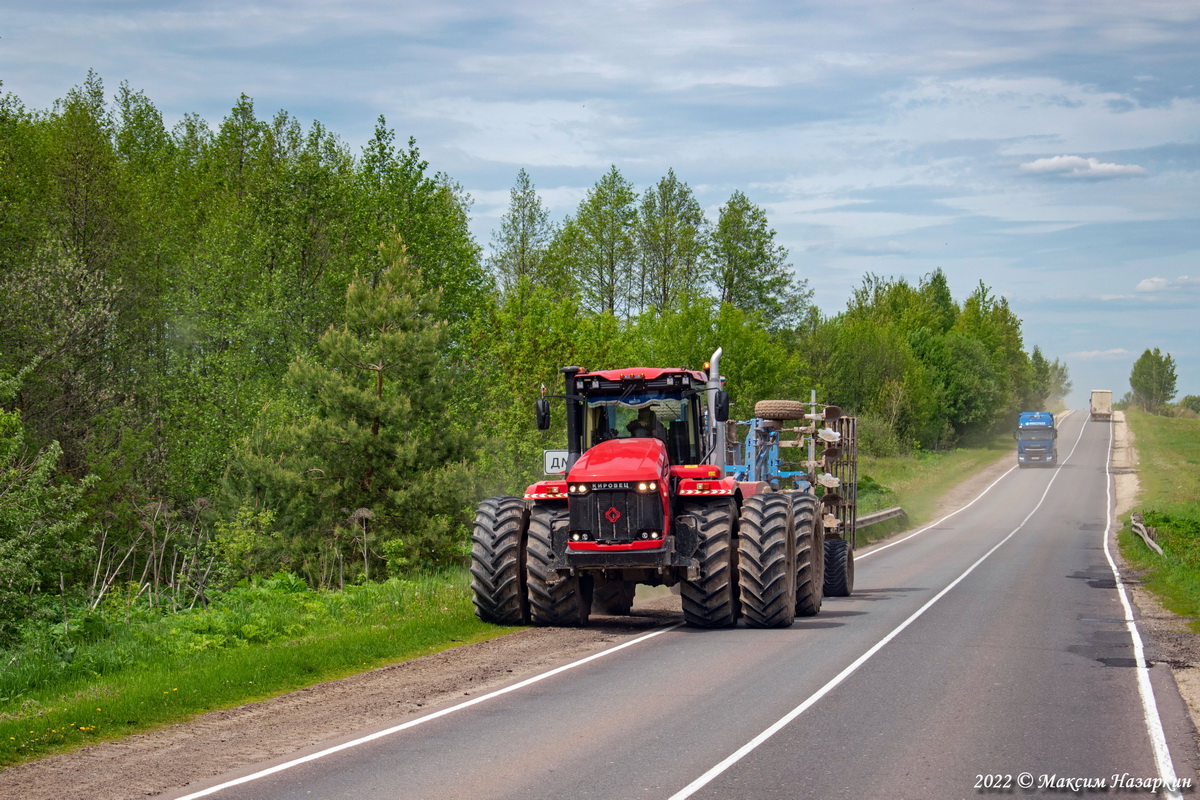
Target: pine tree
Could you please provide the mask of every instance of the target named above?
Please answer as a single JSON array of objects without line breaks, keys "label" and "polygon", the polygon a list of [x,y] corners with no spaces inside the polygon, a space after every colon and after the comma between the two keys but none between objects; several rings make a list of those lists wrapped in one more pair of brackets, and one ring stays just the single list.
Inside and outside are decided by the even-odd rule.
[{"label": "pine tree", "polygon": [[463,491],[471,491],[454,475],[468,452],[468,439],[449,425],[447,402],[449,381],[443,356],[447,341],[447,325],[438,316],[439,293],[424,284],[421,273],[411,268],[403,245],[398,236],[380,246],[387,268],[374,278],[357,276],[347,290],[344,325],[330,327],[317,344],[317,358],[298,357],[289,370],[287,382],[310,400],[316,412],[284,435],[281,442],[294,453],[284,461],[300,477],[313,505],[310,529],[314,537],[331,533],[337,554],[361,563],[364,578],[375,574],[384,558],[394,565],[443,563],[457,552],[453,539]]}]

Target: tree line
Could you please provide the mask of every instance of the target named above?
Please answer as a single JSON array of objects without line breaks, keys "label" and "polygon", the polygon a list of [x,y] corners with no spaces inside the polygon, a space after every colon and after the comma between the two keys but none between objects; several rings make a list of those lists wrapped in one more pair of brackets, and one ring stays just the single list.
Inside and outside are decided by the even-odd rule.
[{"label": "tree line", "polygon": [[945,448],[1006,426],[1017,411],[1052,403],[1070,388],[1066,367],[1023,343],[1020,319],[983,283],[957,301],[936,267],[917,283],[867,274],[841,313],[822,315],[760,208],[736,190],[710,222],[690,188],[672,172],[640,193],[614,166],[596,182],[572,216],[552,222],[524,170],[486,256],[469,231],[471,199],[451,177],[431,169],[412,139],[401,145],[383,117],[359,154],[317,122],[306,128],[284,111],[262,120],[244,95],[216,127],[191,114],[169,129],[149,97],[122,84],[109,100],[99,76],[93,74],[48,110],[30,110],[13,94],[0,95],[0,591],[0,644],[32,620],[68,624],[72,615],[121,596],[169,609],[206,602],[214,590],[284,569],[325,587],[463,561],[473,505],[484,494],[518,492],[538,475],[541,448],[559,446],[563,431],[537,432],[530,409],[542,386],[555,387],[560,366],[698,365],[721,345],[735,413],[748,416],[758,398],[819,396],[860,414],[865,447],[878,453]]}]

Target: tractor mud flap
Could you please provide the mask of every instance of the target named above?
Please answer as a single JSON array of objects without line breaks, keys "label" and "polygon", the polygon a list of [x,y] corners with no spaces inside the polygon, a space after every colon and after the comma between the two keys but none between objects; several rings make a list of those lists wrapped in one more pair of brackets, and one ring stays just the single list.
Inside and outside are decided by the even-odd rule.
[{"label": "tractor mud flap", "polygon": [[675,517],[674,530],[674,544],[679,555],[689,559],[693,558],[699,545],[699,522],[695,515],[689,514],[683,514]]}]

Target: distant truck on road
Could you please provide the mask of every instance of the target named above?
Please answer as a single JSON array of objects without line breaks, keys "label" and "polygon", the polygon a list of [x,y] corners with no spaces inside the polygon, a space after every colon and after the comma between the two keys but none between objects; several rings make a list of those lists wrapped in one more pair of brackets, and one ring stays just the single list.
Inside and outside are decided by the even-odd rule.
[{"label": "distant truck on road", "polygon": [[1094,421],[1111,421],[1112,417],[1112,394],[1111,390],[1091,390],[1090,413],[1090,419]]},{"label": "distant truck on road", "polygon": [[1057,432],[1053,414],[1041,410],[1041,412],[1020,412],[1017,428],[1014,434],[1017,444],[1017,459],[1019,468],[1033,464],[1046,465],[1055,465],[1057,461]]}]

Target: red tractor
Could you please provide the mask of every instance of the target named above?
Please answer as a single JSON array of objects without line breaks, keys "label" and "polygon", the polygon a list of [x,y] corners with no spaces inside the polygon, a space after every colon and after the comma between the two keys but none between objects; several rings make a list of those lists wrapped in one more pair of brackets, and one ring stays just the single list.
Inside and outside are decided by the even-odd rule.
[{"label": "red tractor", "polygon": [[[853,421],[831,407],[780,401],[760,402],[755,410],[775,419],[729,422],[729,397],[721,385],[718,348],[706,372],[679,368],[637,368],[588,372],[576,367],[564,367],[567,441],[564,475],[529,485],[523,497],[488,498],[479,505],[472,537],[472,592],[477,615],[484,621],[507,625],[584,626],[593,610],[608,615],[630,614],[636,584],[679,586],[686,623],[705,628],[730,627],[742,619],[752,627],[786,627],[798,616],[816,615],[825,593],[849,595],[853,581],[853,506],[846,495],[824,487],[839,485],[828,469],[834,463],[853,464]],[[781,490],[779,475],[739,468],[725,466],[731,448],[726,437],[739,423],[753,429],[743,452],[750,456],[808,443],[808,458],[791,491]],[[538,427],[550,428],[550,405],[544,397],[537,402]],[[821,420],[838,423],[840,433],[826,427],[824,441],[815,434]],[[783,419],[805,420],[807,427],[782,429]],[[790,431],[800,438],[781,441]],[[819,484],[815,472],[827,468]]]}]

